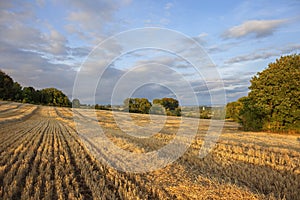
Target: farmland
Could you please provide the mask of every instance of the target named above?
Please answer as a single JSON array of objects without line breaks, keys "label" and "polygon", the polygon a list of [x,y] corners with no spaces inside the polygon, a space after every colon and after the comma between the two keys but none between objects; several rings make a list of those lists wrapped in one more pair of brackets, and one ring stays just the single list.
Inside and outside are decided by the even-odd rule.
[{"label": "farmland", "polygon": [[[7,102],[2,101],[0,107],[0,199],[300,199],[300,135],[286,135],[258,132],[243,132],[238,130],[238,124],[231,122],[226,122],[221,135],[213,150],[205,158],[199,158],[199,152],[209,125],[209,120],[201,120],[197,133],[190,146],[184,154],[174,162],[162,168],[150,172],[138,173],[118,171],[95,157],[93,150],[77,132],[74,119],[83,121],[91,119],[92,110],[77,109],[73,111],[69,108],[40,106]],[[148,138],[139,138],[124,133],[118,126],[111,111],[100,111],[96,111],[97,120],[93,122],[102,127],[106,136],[113,144],[126,151],[141,154],[157,150],[170,142],[175,136],[181,118],[173,117],[167,117],[163,129]],[[141,125],[149,123],[149,116],[140,114],[130,114],[135,123]],[[129,114],[119,112],[119,116],[124,124]],[[110,156],[109,149],[106,153],[102,152],[104,158]],[[190,127],[184,127],[188,133]]]}]

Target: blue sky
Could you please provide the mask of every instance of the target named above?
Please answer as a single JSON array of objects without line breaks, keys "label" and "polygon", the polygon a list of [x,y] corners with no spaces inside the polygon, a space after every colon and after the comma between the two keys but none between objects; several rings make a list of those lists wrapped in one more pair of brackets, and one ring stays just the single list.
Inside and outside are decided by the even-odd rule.
[{"label": "blue sky", "polygon": [[[37,88],[54,87],[62,89],[71,99],[77,74],[85,71],[87,80],[106,66],[99,65],[89,68],[88,64],[91,59],[88,55],[95,47],[108,38],[125,31],[139,28],[154,27],[171,30],[189,37],[198,42],[204,52],[199,54],[199,58],[204,57],[214,63],[219,77],[223,82],[227,102],[235,100],[247,94],[250,79],[258,72],[264,69],[282,55],[300,52],[300,0],[250,1],[138,1],[131,0],[113,1],[71,0],[57,1],[35,0],[37,1],[0,1],[0,68],[24,86],[33,86]],[[137,80],[128,80],[122,83],[122,90],[116,88],[126,74],[133,79],[149,80],[154,83],[140,86],[129,94],[122,94],[116,103],[120,103],[122,98],[129,95],[151,98],[168,96],[180,98],[184,104],[193,104],[188,95],[183,92],[187,88],[181,88],[184,83],[180,82],[182,77],[187,81],[197,97],[200,104],[210,104],[210,90],[216,90],[217,84],[209,82],[194,71],[193,67],[187,62],[171,52],[152,49],[143,49],[127,53],[119,57],[114,57],[136,41],[151,40],[151,36],[135,35],[127,39],[125,43],[120,40],[115,40],[97,60],[110,60],[111,64],[96,82],[85,82],[86,86],[85,90],[93,84],[98,84],[97,89],[93,96],[83,93],[79,95],[82,101],[88,103],[111,103],[112,91],[127,91],[123,86],[142,83]],[[182,41],[174,41],[173,47],[189,48],[189,44]],[[161,43],[165,43],[166,36],[161,35]],[[152,66],[153,61],[164,66]]]}]

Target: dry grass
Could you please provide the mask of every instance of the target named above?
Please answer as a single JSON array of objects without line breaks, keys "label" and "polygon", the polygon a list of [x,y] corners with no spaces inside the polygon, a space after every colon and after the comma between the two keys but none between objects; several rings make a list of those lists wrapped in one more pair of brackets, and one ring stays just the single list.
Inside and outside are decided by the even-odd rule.
[{"label": "dry grass", "polygon": [[31,116],[36,112],[39,107],[27,104],[8,103],[6,104],[1,104],[0,107],[0,124],[3,123],[19,121],[24,120]]},{"label": "dry grass", "polygon": [[[0,102],[0,119],[2,123],[0,127],[0,199],[162,199],[299,199],[300,193],[300,143],[297,135],[281,135],[277,134],[242,132],[238,130],[238,125],[231,122],[226,122],[222,134],[213,151],[201,160],[198,155],[209,125],[209,121],[201,120],[197,134],[187,152],[173,163],[168,165],[162,169],[140,174],[120,172],[113,169],[97,160],[93,151],[100,151],[95,147],[91,148],[78,137],[73,119],[73,111],[68,108],[38,107],[27,105],[8,105]],[[117,125],[111,111],[97,111],[97,120],[91,118],[93,110],[75,110],[75,118],[84,122],[90,122],[101,125],[107,137],[117,146],[126,151],[141,154],[156,150],[166,145],[174,138],[179,127],[180,118],[168,117],[162,129],[148,138],[138,138],[124,133]],[[150,121],[148,115],[131,114],[117,113],[125,127],[131,117],[134,125],[147,126]],[[153,119],[155,123],[160,123],[163,118],[159,116]],[[187,135],[192,128],[183,123]],[[29,116],[21,121],[16,121],[17,116]],[[103,152],[103,157],[110,156],[110,151]],[[94,138],[94,143],[101,142],[101,138]],[[128,130],[134,129],[127,126]]]}]

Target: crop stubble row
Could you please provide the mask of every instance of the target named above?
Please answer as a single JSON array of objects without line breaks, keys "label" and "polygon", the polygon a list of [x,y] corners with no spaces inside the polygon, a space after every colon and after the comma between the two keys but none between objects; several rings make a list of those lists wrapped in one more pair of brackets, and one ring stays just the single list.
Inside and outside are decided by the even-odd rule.
[{"label": "crop stubble row", "polygon": [[[199,132],[187,152],[177,161],[163,169],[148,173],[138,174],[119,172],[97,161],[93,155],[87,150],[85,145],[78,136],[73,122],[72,111],[67,108],[40,107],[34,114],[26,113],[31,117],[22,122],[6,123],[0,125],[0,198],[5,199],[127,199],[157,199],[176,198],[189,199],[222,198],[226,195],[228,199],[266,199],[279,198],[296,199],[300,196],[299,159],[299,152],[237,142],[226,140],[219,141],[212,153],[203,159],[198,158],[198,153],[202,143],[206,128],[200,127]],[[152,151],[167,144],[174,136],[176,129],[176,120],[170,120],[161,132],[148,139],[141,139],[126,135],[118,129],[111,115],[108,111],[97,112],[99,119],[98,123],[103,126],[107,137],[117,145],[126,150],[142,153]],[[83,121],[89,117],[88,112],[79,112],[75,110],[76,118]],[[15,114],[19,113],[14,109],[10,109]]]},{"label": "crop stubble row", "polygon": [[[156,198],[151,190],[143,188],[133,176],[110,169],[98,162],[89,154],[77,135],[74,129],[57,120],[58,116],[53,108],[41,108],[36,115],[25,121],[14,123],[14,127],[6,124],[1,127],[0,136],[3,140],[1,144],[0,169],[0,196],[4,199],[99,199],[143,199],[148,195],[149,198]],[[16,137],[10,137],[12,133]]]},{"label": "crop stubble row", "polygon": [[[202,143],[205,132],[205,128],[202,127],[195,140],[189,149],[174,165],[178,164],[184,167],[187,174],[191,174],[193,181],[200,176],[205,177],[219,181],[233,184],[250,190],[261,195],[259,198],[278,198],[297,199],[300,195],[300,154],[298,151],[271,147],[264,145],[250,144],[241,142],[232,142],[229,140],[222,140],[217,143],[211,154],[203,159],[198,159],[198,153]],[[165,130],[163,134],[156,134],[152,137],[147,139],[136,138],[123,133],[114,125],[109,125],[114,127],[114,131],[106,131],[106,135],[118,146],[132,152],[149,152],[157,149],[157,147],[166,145],[174,136],[172,132],[168,134]],[[89,112],[81,112],[83,119],[89,117]],[[103,125],[103,118],[100,116],[99,124]]]}]

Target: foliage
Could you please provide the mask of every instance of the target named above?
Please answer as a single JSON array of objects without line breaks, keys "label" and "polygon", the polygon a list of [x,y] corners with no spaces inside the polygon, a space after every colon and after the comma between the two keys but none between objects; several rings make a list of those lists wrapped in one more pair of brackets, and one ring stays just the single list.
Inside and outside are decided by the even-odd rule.
[{"label": "foliage", "polygon": [[288,56],[284,56],[274,62],[269,64],[268,68],[254,76],[251,81],[250,91],[247,97],[241,98],[237,102],[229,103],[227,106],[227,117],[240,122],[246,130],[264,130],[278,132],[286,131],[291,132],[300,132],[300,59],[300,55],[290,55]]},{"label": "foliage", "polygon": [[14,94],[12,94],[14,83],[14,82],[11,77],[6,74],[0,70],[0,99],[7,100],[11,100],[13,98]]},{"label": "foliage", "polygon": [[40,90],[35,90],[35,88],[31,87],[24,87],[22,90],[22,86],[18,83],[13,81],[11,77],[0,70],[0,99],[6,100],[19,101],[23,102],[24,103],[41,104],[45,105],[62,106],[70,106],[71,104],[67,96],[61,91],[55,88],[48,88]]},{"label": "foliage", "polygon": [[263,115],[263,129],[274,131],[281,131],[297,129],[300,130],[300,60],[300,55],[292,55],[278,58],[275,63],[271,63],[267,69],[257,74],[251,81],[249,97],[252,101],[255,107],[259,109]]},{"label": "foliage", "polygon": [[40,101],[38,100],[40,100],[38,91],[37,91],[32,87],[24,87],[22,91],[22,100],[23,98],[22,102],[25,103],[36,103]]},{"label": "foliage", "polygon": [[149,113],[150,109],[152,105],[148,100],[149,99],[143,98],[128,98],[124,100],[124,104],[126,108],[129,112],[136,113],[150,114]]},{"label": "foliage", "polygon": [[19,101],[23,98],[22,93],[22,87],[18,82],[14,82],[12,89],[12,93],[13,95],[12,100]]},{"label": "foliage", "polygon": [[199,117],[202,119],[211,119],[212,113],[212,108],[210,107],[200,106],[199,109]]},{"label": "foliage", "polygon": [[248,97],[243,97],[239,99],[239,103],[240,101],[242,105],[242,107],[239,111],[240,118],[239,116],[238,122],[243,125],[244,130],[249,131],[257,131],[262,130],[263,124],[264,115],[261,111],[260,109],[259,109],[254,105],[252,100]]},{"label": "foliage", "polygon": [[110,104],[106,105],[102,105],[96,104],[94,108],[96,109],[103,110],[111,110],[112,109]]},{"label": "foliage", "polygon": [[163,98],[161,99],[154,99],[153,102],[154,105],[160,105],[164,107],[165,108],[165,112],[167,115],[176,116],[181,116],[181,109],[180,109],[178,100],[171,98]]},{"label": "foliage", "polygon": [[239,121],[240,118],[239,117],[240,110],[242,109],[243,105],[241,101],[241,99],[239,99],[239,100],[235,102],[231,102],[226,105],[226,117],[224,118],[229,119],[236,121]]},{"label": "foliage", "polygon": [[40,102],[43,104],[57,106],[70,106],[71,104],[71,103],[66,95],[61,91],[55,88],[45,88],[47,89],[42,89],[40,92]]}]

